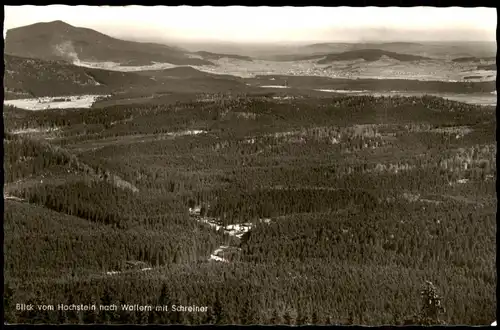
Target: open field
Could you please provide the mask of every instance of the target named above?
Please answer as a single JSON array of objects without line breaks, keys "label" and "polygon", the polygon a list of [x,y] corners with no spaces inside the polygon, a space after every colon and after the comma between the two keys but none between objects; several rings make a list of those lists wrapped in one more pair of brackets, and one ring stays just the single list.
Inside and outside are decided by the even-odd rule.
[{"label": "open field", "polygon": [[[279,62],[275,61],[259,60],[248,61],[229,58],[213,60],[214,65],[190,66],[199,70],[215,74],[225,74],[245,78],[261,75],[319,76],[321,77],[359,79],[363,78],[390,79],[428,80],[449,81],[463,81],[466,77],[475,76],[475,81],[491,81],[496,79],[496,70],[477,70],[478,65],[474,63],[459,63],[442,60],[429,60],[413,62],[402,62],[390,59],[383,59],[373,62],[367,62],[363,60],[343,61],[333,63],[319,64],[317,60],[308,60]],[[158,63],[147,66],[121,66],[117,63],[110,63],[74,62],[75,65],[102,69],[128,72],[133,71],[158,70],[177,67],[168,63]]]},{"label": "open field", "polygon": [[30,110],[35,110],[52,109],[56,108],[60,109],[75,108],[89,108],[99,99],[105,99],[108,95],[81,95],[77,96],[69,96],[51,97],[47,97],[28,99],[5,100],[4,103],[6,105],[12,106],[23,109]]}]

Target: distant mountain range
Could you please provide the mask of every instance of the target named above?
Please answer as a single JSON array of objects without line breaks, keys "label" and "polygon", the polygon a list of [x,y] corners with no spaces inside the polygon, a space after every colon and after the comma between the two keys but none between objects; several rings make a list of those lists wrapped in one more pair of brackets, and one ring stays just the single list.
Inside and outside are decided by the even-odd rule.
[{"label": "distant mountain range", "polygon": [[336,61],[344,61],[357,60],[362,59],[366,61],[375,61],[380,60],[383,56],[400,61],[406,62],[409,61],[430,60],[430,58],[421,56],[404,54],[376,49],[363,49],[357,50],[349,51],[337,54],[330,54],[326,55],[324,59],[318,61],[317,64],[327,64]]},{"label": "distant mountain range", "polygon": [[269,52],[262,58],[278,61],[288,61],[314,59],[331,54],[337,54],[359,50],[375,49],[395,53],[427,57],[438,59],[462,58],[482,57],[494,57],[496,53],[496,44],[489,42],[467,42],[461,43],[445,42],[441,43],[421,42],[394,42],[378,43],[374,42],[366,43],[350,43],[342,42],[338,43],[333,42],[329,43],[317,43],[313,44],[279,49],[277,46],[273,53]]},{"label": "distant mountain range", "polygon": [[217,59],[226,58],[235,59],[247,61],[252,61],[252,58],[248,56],[237,55],[231,54],[220,54],[211,52],[203,51],[198,51],[194,53],[197,54],[201,56],[206,59],[219,60]]},{"label": "distant mountain range", "polygon": [[311,52],[320,53],[327,53],[349,51],[363,49],[378,49],[382,50],[398,52],[404,49],[408,49],[418,47],[422,47],[423,45],[419,43],[407,42],[391,42],[389,43],[318,43],[304,46],[303,49]]},{"label": "distant mountain range", "polygon": [[456,58],[451,61],[459,63],[474,62],[490,61],[494,61],[497,59],[494,57],[486,57],[482,58],[474,57],[459,57],[461,58]]},{"label": "distant mountain range", "polygon": [[430,60],[431,58],[422,56],[405,54],[377,49],[358,49],[360,50],[355,50],[338,53],[303,55],[283,55],[275,57],[274,60],[281,61],[291,61],[314,60],[318,60],[317,64],[326,64],[337,61],[353,61],[362,59],[366,61],[375,61],[379,60],[384,56],[401,61],[409,61]]},{"label": "distant mountain range", "polygon": [[62,21],[44,22],[7,30],[4,53],[9,55],[46,60],[62,60],[70,63],[89,62],[113,62],[123,66],[140,66],[149,65],[155,62],[177,65],[214,65],[214,62],[224,58],[243,61],[251,61],[255,58],[277,61],[318,60],[325,63],[343,58],[348,59],[364,59],[368,61],[377,60],[384,55],[402,61],[409,61],[430,58],[453,59],[457,62],[479,61],[475,58],[494,58],[497,44],[488,42],[464,43],[387,42],[339,43],[331,42],[306,45],[276,45],[256,46],[240,44],[235,45],[215,44],[199,46],[191,45],[191,51],[175,46],[162,44],[120,40],[91,29],[72,26]]},{"label": "distant mountain range", "polygon": [[180,48],[160,44],[135,42],[116,39],[91,29],[72,26],[62,21],[55,21],[46,23],[38,23],[13,29],[7,31],[5,43],[5,53],[10,55],[47,60],[62,60],[74,63],[79,61],[102,62],[115,62],[125,65],[147,65],[153,62],[160,62],[181,65],[210,65],[214,63],[204,59],[192,58],[188,52]]},{"label": "distant mountain range", "polygon": [[300,52],[313,53],[321,53],[326,54],[365,49],[375,49],[406,54],[440,58],[449,56],[454,57],[482,57],[495,56],[496,52],[496,42],[442,42],[438,43],[434,42],[387,42],[383,43],[371,42],[369,43],[320,43],[304,46],[300,48]]}]

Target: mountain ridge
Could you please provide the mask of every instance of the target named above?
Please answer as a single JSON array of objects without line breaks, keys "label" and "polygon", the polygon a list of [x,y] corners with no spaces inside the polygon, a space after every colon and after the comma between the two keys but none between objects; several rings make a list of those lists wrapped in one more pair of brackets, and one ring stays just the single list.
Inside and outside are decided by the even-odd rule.
[{"label": "mountain ridge", "polygon": [[427,57],[414,55],[404,54],[376,49],[362,49],[358,50],[348,51],[342,53],[334,54],[330,54],[326,55],[324,59],[318,61],[317,64],[325,64],[336,61],[345,61],[362,59],[366,61],[375,61],[379,60],[384,56],[400,61],[404,62],[408,61],[431,60],[431,58]]},{"label": "mountain ridge", "polygon": [[73,26],[57,19],[57,21],[38,23],[8,30],[5,39],[5,54],[17,56],[35,58],[45,60],[62,60],[73,63],[77,61],[116,62],[126,64],[131,62],[143,64],[150,64],[155,61],[181,65],[211,65],[212,62],[202,59],[189,58],[188,52],[176,47],[161,44],[136,42],[117,39],[92,29]]}]

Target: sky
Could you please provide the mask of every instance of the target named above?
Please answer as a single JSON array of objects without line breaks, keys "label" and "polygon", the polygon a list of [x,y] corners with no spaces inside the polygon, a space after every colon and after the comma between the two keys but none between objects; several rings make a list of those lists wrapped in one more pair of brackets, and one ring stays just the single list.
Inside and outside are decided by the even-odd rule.
[{"label": "sky", "polygon": [[472,8],[449,7],[445,8],[423,7],[409,7],[405,8],[393,7],[255,7],[230,6],[226,7],[199,7],[179,6],[175,7],[159,6],[154,7],[134,6],[113,7],[109,6],[68,6],[64,5],[34,6],[5,6],[4,37],[5,30],[35,23],[61,20],[74,26],[91,28],[114,37],[131,40],[201,42],[219,41],[242,43],[287,43],[320,42],[400,41],[496,41],[497,9],[484,7]]}]

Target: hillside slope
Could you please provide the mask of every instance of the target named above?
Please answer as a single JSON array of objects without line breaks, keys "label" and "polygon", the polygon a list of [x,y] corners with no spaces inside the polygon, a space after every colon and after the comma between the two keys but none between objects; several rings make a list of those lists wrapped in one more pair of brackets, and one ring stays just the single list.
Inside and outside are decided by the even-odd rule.
[{"label": "hillside slope", "polygon": [[61,21],[55,21],[46,23],[38,23],[13,29],[7,31],[5,43],[5,54],[49,60],[64,60],[72,62],[82,61],[105,62],[116,62],[128,65],[147,65],[154,61],[181,65],[186,64],[197,65],[212,64],[209,61],[191,58],[182,50],[178,48],[160,44],[135,42],[116,39],[91,29],[76,27]]},{"label": "hillside slope", "polygon": [[146,77],[150,77],[156,81],[163,91],[167,92],[186,93],[215,93],[232,91],[244,92],[252,89],[245,84],[244,79],[230,75],[217,74],[201,71],[191,67],[186,66],[160,70],[150,70],[137,72],[137,74]]},{"label": "hillside slope", "polygon": [[5,193],[16,191],[21,187],[31,186],[38,181],[38,178],[45,178],[54,182],[62,181],[63,182],[69,181],[75,175],[80,179],[99,182],[106,182],[117,188],[138,192],[138,189],[133,185],[107,169],[101,167],[88,165],[66,150],[43,141],[35,140],[15,134],[5,133],[4,138],[4,168],[6,171],[4,190]]},{"label": "hillside slope", "polygon": [[125,88],[136,85],[143,86],[150,86],[156,84],[153,80],[133,73],[126,72],[110,71],[81,67],[69,64],[63,61],[48,61],[12,56],[4,54],[5,70],[4,82],[6,99],[48,96],[77,95],[75,94],[107,94]]}]

